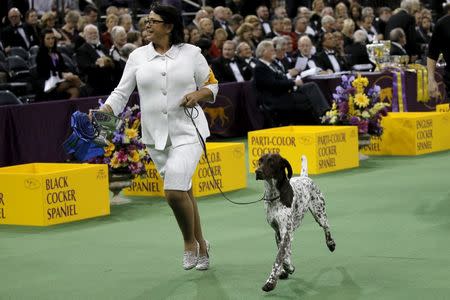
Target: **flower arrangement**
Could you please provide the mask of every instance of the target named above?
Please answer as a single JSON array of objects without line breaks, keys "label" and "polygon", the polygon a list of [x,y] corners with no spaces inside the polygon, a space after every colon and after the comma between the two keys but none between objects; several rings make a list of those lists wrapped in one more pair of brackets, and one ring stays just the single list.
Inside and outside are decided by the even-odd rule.
[{"label": "flower arrangement", "polygon": [[369,83],[368,79],[358,74],[358,76],[342,76],[342,81],[341,85],[337,86],[334,94],[333,92],[333,101],[331,110],[326,113],[322,118],[322,124],[339,125],[354,125],[358,127],[358,133],[381,136],[383,131],[381,124],[381,118],[387,115],[387,109],[390,105],[389,103],[381,102],[379,96],[380,92],[380,88],[377,84],[365,91]]},{"label": "flower arrangement", "polygon": [[[132,107],[128,107],[118,116],[121,120],[115,131],[110,134],[107,138],[107,145],[103,148],[104,154],[96,157],[89,160],[90,163],[108,164],[110,172],[115,173],[130,173],[135,176],[144,175],[146,174],[145,165],[151,161],[150,156],[145,145],[141,142],[139,129],[140,127],[140,120],[141,114],[139,110],[139,106],[136,105]],[[103,104],[99,102],[101,106]]]}]

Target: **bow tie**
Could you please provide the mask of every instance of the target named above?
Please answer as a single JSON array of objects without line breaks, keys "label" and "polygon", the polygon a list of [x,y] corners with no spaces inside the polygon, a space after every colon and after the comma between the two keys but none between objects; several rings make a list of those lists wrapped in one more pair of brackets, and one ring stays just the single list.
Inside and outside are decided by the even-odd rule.
[{"label": "bow tie", "polygon": [[236,62],[235,58],[231,58],[233,59],[226,59],[226,63],[231,63]]},{"label": "bow tie", "polygon": [[335,51],[333,50],[325,50],[325,53],[328,55],[335,55]]},{"label": "bow tie", "polygon": [[95,45],[91,44],[92,47],[97,50],[102,50],[102,48],[101,44]]}]

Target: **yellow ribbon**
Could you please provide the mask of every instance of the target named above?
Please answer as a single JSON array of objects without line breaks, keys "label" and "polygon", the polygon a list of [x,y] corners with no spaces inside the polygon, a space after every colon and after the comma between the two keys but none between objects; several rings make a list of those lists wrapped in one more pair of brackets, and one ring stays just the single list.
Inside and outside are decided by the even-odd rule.
[{"label": "yellow ribbon", "polygon": [[396,71],[397,77],[397,96],[398,102],[399,112],[404,112],[403,99],[402,82],[402,77],[401,72]]},{"label": "yellow ribbon", "polygon": [[430,99],[428,89],[428,73],[426,67],[419,64],[410,64],[408,67],[415,71],[417,75],[417,101],[420,102],[427,103]]}]

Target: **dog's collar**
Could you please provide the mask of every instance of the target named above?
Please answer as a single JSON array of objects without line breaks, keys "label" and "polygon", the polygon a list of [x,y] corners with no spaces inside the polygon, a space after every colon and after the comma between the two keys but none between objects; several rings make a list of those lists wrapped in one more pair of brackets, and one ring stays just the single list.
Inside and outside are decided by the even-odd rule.
[{"label": "dog's collar", "polygon": [[263,201],[270,202],[271,202],[275,200],[280,199],[280,195],[277,196],[272,198],[268,198],[266,197],[266,193],[264,193],[263,199],[265,200]]}]

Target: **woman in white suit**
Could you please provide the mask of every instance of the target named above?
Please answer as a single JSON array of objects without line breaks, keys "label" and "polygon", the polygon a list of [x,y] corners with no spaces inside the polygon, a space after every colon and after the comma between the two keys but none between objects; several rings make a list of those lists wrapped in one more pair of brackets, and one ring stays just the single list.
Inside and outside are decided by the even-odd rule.
[{"label": "woman in white suit", "polygon": [[192,192],[192,177],[202,153],[202,148],[192,121],[185,113],[185,106],[189,109],[196,108],[199,114],[194,120],[201,136],[205,139],[210,135],[207,120],[198,102],[203,101],[214,102],[218,89],[218,84],[199,48],[192,45],[183,43],[183,28],[181,16],[173,6],[155,5],[146,20],[146,26],[151,42],[146,46],[141,47],[132,52],[127,62],[119,84],[107,99],[102,109],[118,114],[123,110],[136,85],[140,97],[142,134],[143,142],[147,144],[151,157],[164,181],[165,198],[173,210],[184,240],[183,268],[187,270],[195,267],[199,270],[206,270],[209,266],[209,244],[203,237],[197,205]]}]

